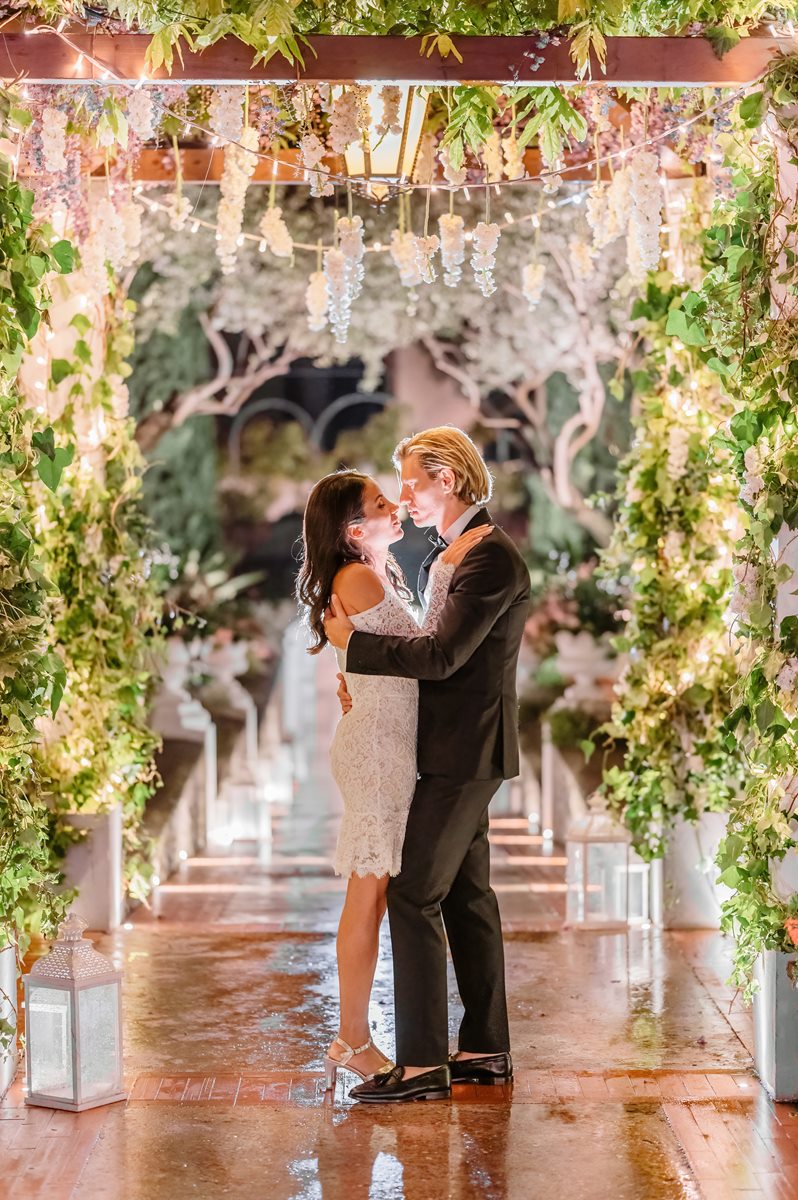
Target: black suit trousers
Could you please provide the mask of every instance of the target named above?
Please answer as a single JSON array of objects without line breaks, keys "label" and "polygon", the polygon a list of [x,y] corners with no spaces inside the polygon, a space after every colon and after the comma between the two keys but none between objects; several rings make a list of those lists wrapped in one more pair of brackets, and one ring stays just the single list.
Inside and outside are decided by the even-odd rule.
[{"label": "black suit trousers", "polygon": [[498,903],[489,883],[488,806],[502,780],[496,779],[465,782],[427,774],[419,777],[409,813],[400,874],[388,883],[388,905],[393,955],[396,1022],[396,1060],[402,1065],[431,1066],[448,1060],[447,936],[464,1011],[459,1034],[459,1049],[475,1052],[494,1053],[510,1050],[504,978],[504,955]]}]

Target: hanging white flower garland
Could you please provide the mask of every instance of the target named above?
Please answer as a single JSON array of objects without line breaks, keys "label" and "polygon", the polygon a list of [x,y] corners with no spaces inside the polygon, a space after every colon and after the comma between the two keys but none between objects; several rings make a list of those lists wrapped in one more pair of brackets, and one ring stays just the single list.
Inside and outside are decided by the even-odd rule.
[{"label": "hanging white flower garland", "polygon": [[466,182],[468,175],[467,168],[462,165],[458,168],[454,167],[451,159],[450,146],[443,146],[439,152],[438,158],[443,172],[444,178],[450,186],[459,187],[463,186]]},{"label": "hanging white flower garland", "polygon": [[629,192],[631,203],[628,240],[628,257],[630,273],[633,279],[641,279],[658,268],[660,257],[660,236],[662,197],[662,187],[659,175],[659,160],[651,151],[643,150],[636,153],[629,165]]},{"label": "hanging white flower garland", "polygon": [[363,260],[365,252],[363,219],[357,215],[350,218],[341,216],[337,223],[337,236],[340,249],[345,259],[347,284],[350,290],[351,300],[355,300],[360,293],[364,276]]},{"label": "hanging white flower garland", "polygon": [[480,221],[473,232],[471,264],[477,284],[483,296],[488,297],[495,293],[496,287],[493,272],[495,265],[495,256],[501,233],[500,226],[496,222],[488,223]]},{"label": "hanging white flower garland", "polygon": [[380,98],[382,106],[382,113],[380,122],[375,126],[377,135],[381,138],[390,133],[395,136],[401,135],[403,127],[401,118],[400,109],[402,98],[402,90],[398,85],[384,85],[380,92]]},{"label": "hanging white flower garland", "polygon": [[329,127],[329,144],[332,151],[337,154],[343,154],[350,145],[359,139],[360,133],[358,122],[358,102],[354,89],[344,92],[334,100]]},{"label": "hanging white flower garland", "polygon": [[524,160],[524,151],[519,148],[518,141],[514,133],[510,131],[510,134],[503,138],[501,145],[504,162],[504,175],[509,180],[516,180],[524,178],[526,171]]},{"label": "hanging white flower garland", "polygon": [[214,87],[208,108],[209,126],[216,135],[228,142],[241,141],[244,130],[244,112],[245,90],[243,86],[228,86]]},{"label": "hanging white flower garland", "polygon": [[538,261],[532,261],[522,267],[522,292],[531,312],[540,304],[543,292],[545,280],[545,265]]},{"label": "hanging white flower garland", "polygon": [[277,257],[291,258],[293,254],[293,240],[287,225],[282,216],[282,208],[277,206],[266,208],[259,226],[259,232],[267,248]]},{"label": "hanging white flower garland", "polygon": [[51,173],[59,173],[66,170],[67,164],[65,155],[66,145],[66,139],[67,113],[51,106],[43,109],[40,135],[44,165],[46,170]]},{"label": "hanging white flower garland", "polygon": [[415,240],[418,267],[422,282],[429,284],[433,283],[437,277],[432,259],[440,245],[439,238],[434,235],[417,236]]},{"label": "hanging white flower garland", "polygon": [[126,108],[126,115],[130,130],[142,141],[146,141],[155,137],[158,124],[160,120],[160,113],[157,113],[150,90],[143,88],[137,88],[127,95]]},{"label": "hanging white flower garland", "polygon": [[324,253],[324,275],[326,282],[328,301],[327,315],[338,343],[346,343],[351,314],[352,293],[348,277],[348,266],[346,257],[341,249],[333,247]]},{"label": "hanging white flower garland", "polygon": [[305,294],[305,301],[308,314],[308,327],[313,332],[321,332],[327,325],[328,298],[327,279],[324,271],[316,271],[311,274]]},{"label": "hanging white flower garland", "polygon": [[444,284],[449,287],[457,287],[462,280],[462,265],[465,259],[465,230],[463,217],[458,214],[442,214],[438,220],[441,260],[444,272]]},{"label": "hanging white flower garland", "polygon": [[334,191],[333,185],[327,176],[317,169],[326,154],[326,148],[318,136],[313,133],[307,133],[300,139],[300,146],[303,164],[310,187],[310,196],[316,198],[332,195]]},{"label": "hanging white flower garland", "polygon": [[240,145],[231,143],[225,148],[224,167],[220,183],[220,199],[217,212],[217,254],[220,260],[223,273],[228,274],[234,270],[242,233],[246,193],[250,179],[254,173],[257,160],[252,151],[258,149],[259,137],[257,129],[249,125],[241,134]]}]

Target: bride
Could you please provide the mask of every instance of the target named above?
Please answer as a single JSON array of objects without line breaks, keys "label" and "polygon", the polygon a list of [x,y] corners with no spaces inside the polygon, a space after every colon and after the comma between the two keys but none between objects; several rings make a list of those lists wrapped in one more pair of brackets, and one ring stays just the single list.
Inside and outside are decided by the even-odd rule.
[{"label": "bride", "polygon": [[[406,821],[417,778],[416,747],[419,684],[413,679],[348,674],[347,681],[353,707],[339,721],[331,748],[332,773],[343,797],[344,813],[334,862],[335,872],[349,880],[338,930],[337,949],[340,1009],[339,1030],[325,1057],[326,1087],[334,1088],[338,1068],[345,1068],[365,1080],[394,1065],[373,1043],[367,1019],[378,952],[379,930],[385,911],[388,880],[400,872]],[[304,513],[303,559],[295,590],[314,639],[309,653],[319,653],[327,643],[323,620],[332,595],[336,594],[357,630],[410,637],[433,631],[456,566],[492,528],[484,525],[462,534],[436,560],[430,573],[429,604],[421,627],[408,608],[412,595],[389,548],[404,536],[396,505],[387,499],[373,479],[356,471],[345,470],[324,477],[313,488]],[[342,670],[346,656],[336,651]]]}]

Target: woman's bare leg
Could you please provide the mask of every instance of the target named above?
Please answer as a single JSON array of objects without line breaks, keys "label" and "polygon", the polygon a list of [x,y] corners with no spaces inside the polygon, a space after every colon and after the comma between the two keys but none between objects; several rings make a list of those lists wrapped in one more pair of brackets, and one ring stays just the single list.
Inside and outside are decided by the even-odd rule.
[{"label": "woman's bare leg", "polygon": [[[349,878],[346,896],[337,934],[337,949],[340,1007],[339,1036],[353,1048],[363,1044],[370,1038],[368,1012],[378,953],[380,927],[386,908],[387,875],[382,877],[353,875]],[[373,1073],[385,1064],[385,1057],[373,1048],[353,1058],[352,1064],[365,1074]],[[331,1056],[340,1058],[342,1051],[334,1045]]]}]

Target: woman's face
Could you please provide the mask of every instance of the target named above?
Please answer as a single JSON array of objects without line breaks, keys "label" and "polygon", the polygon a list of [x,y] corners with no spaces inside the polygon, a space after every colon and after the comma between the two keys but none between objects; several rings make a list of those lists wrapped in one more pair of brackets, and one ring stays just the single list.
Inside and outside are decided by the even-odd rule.
[{"label": "woman's face", "polygon": [[350,532],[355,543],[379,557],[393,543],[405,536],[398,515],[398,505],[390,501],[384,496],[376,482],[370,479],[365,485],[363,496],[364,518],[350,526]]}]

